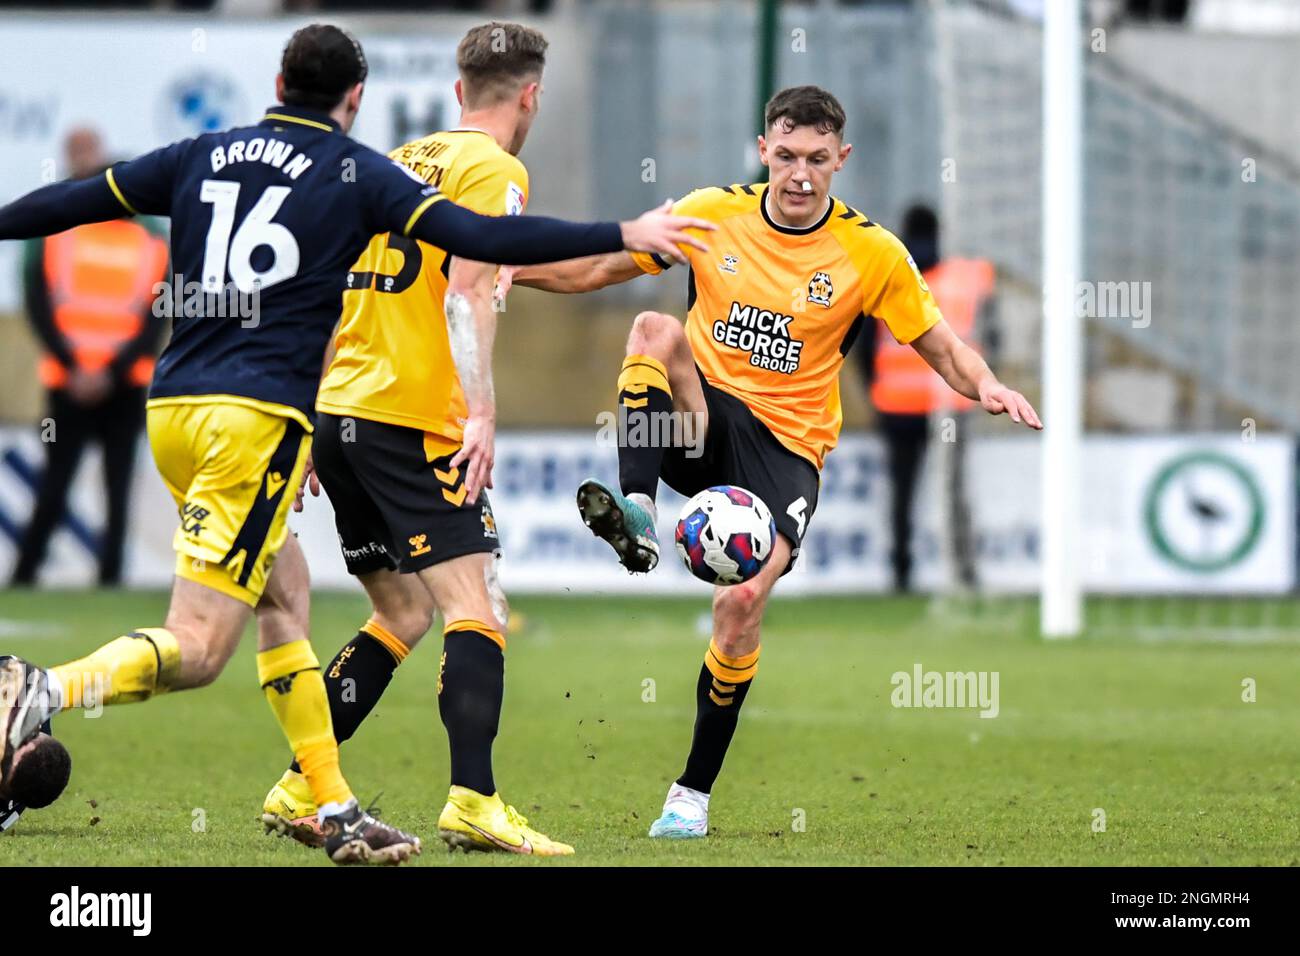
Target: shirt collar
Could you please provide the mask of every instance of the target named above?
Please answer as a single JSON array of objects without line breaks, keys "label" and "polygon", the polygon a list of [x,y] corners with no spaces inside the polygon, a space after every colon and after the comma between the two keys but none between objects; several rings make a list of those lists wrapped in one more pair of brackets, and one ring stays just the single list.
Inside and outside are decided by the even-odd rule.
[{"label": "shirt collar", "polygon": [[278,104],[269,108],[259,125],[271,126],[289,123],[332,132],[342,132],[341,125],[326,113],[318,110]]},{"label": "shirt collar", "polygon": [[794,227],[778,224],[772,217],[767,206],[768,191],[769,187],[765,185],[760,196],[760,207],[763,218],[770,227],[781,233],[789,235],[802,235],[814,232],[826,224],[835,206],[835,201],[833,197],[828,197],[827,207],[824,213],[816,222],[805,227]]}]

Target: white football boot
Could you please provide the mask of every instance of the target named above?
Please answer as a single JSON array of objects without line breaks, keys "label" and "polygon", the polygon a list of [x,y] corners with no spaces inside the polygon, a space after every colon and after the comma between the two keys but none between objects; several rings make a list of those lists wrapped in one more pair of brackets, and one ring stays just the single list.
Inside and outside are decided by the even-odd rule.
[{"label": "white football boot", "polygon": [[710,795],[674,783],[669,789],[661,815],[650,827],[649,836],[653,838],[682,839],[702,838],[708,834],[708,808]]}]

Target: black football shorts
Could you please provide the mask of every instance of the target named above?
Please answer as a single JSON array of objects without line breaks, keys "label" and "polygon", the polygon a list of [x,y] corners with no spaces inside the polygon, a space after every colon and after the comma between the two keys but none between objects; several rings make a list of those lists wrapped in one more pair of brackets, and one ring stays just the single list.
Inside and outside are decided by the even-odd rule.
[{"label": "black football shorts", "polygon": [[817,503],[820,480],[819,473],[812,463],[783,446],[767,426],[758,419],[743,401],[713,386],[699,373],[707,407],[709,422],[702,453],[694,457],[691,449],[675,447],[666,451],[661,468],[661,479],[677,492],[689,497],[707,488],[723,484],[738,486],[757,495],[771,511],[778,533],[787,538],[792,547],[791,568]]},{"label": "black football shorts", "polygon": [[467,503],[463,467],[450,468],[453,451],[435,458],[427,457],[424,431],[364,419],[319,413],[313,443],[313,465],[334,509],[337,531],[348,571],[355,576],[386,568],[406,573],[469,554],[498,552],[499,542],[494,516],[485,492],[480,491],[476,504]]}]

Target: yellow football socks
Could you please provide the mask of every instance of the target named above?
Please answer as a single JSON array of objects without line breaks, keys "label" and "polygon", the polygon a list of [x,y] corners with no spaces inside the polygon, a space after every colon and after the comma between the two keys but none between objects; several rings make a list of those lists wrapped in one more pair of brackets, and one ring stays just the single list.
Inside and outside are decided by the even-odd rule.
[{"label": "yellow football socks", "polygon": [[180,671],[180,651],[178,641],[171,632],[162,628],[143,628],[110,641],[86,657],[51,668],[50,672],[57,680],[62,691],[59,704],[64,708],[126,703],[141,701],[168,690]]},{"label": "yellow football socks", "polygon": [[334,736],[324,682],[317,659],[308,641],[304,639],[259,652],[257,659],[259,681],[264,690],[271,708],[284,731],[318,806],[347,803],[353,795],[340,770],[338,746]]}]

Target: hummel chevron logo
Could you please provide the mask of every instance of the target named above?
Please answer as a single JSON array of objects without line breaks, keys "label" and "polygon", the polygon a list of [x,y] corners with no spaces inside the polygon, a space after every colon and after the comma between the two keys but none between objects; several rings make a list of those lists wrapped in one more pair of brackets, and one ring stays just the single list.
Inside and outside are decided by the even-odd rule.
[{"label": "hummel chevron logo", "polygon": [[529,840],[525,837],[520,845],[513,845],[506,842],[466,819],[461,817],[461,821],[489,841],[499,847],[510,852],[525,854],[532,854],[532,846]]}]

